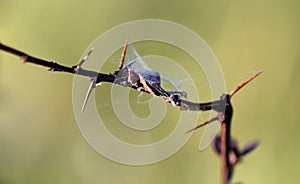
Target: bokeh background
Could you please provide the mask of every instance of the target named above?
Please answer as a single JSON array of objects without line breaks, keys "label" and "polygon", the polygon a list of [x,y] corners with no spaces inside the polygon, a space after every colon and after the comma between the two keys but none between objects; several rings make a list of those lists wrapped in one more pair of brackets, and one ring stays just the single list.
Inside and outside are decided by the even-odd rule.
[{"label": "bokeh background", "polygon": [[[78,62],[84,50],[93,39],[114,26],[133,20],[148,18],[163,19],[177,22],[193,30],[205,40],[218,58],[223,70],[228,91],[256,71],[262,69],[266,72],[234,97],[233,102],[235,109],[232,132],[241,145],[252,139],[260,140],[259,148],[244,159],[243,163],[236,167],[233,182],[254,183],[298,183],[300,165],[299,130],[299,111],[296,107],[299,103],[299,62],[300,2],[295,0],[267,0],[263,1],[257,0],[248,1],[244,0],[180,1],[115,1],[76,1],[0,0],[0,38],[2,42],[45,59],[54,60],[70,66]],[[129,166],[116,163],[103,157],[91,148],[82,136],[75,120],[72,108],[72,87],[73,75],[47,72],[44,68],[22,63],[16,57],[1,51],[0,58],[0,183],[127,183],[175,183],[219,183],[220,179],[219,159],[210,148],[202,152],[198,152],[198,146],[203,130],[197,131],[183,148],[167,160],[147,166]],[[130,137],[125,130],[121,136]],[[174,116],[179,112],[174,110]]]}]

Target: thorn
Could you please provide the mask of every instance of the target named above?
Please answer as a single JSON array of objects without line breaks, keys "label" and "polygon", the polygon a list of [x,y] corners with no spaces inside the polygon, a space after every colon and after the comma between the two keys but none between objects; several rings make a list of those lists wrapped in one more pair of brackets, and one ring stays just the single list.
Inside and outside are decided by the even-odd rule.
[{"label": "thorn", "polygon": [[125,44],[124,44],[122,53],[119,66],[119,70],[121,70],[123,67],[126,53],[128,42],[128,38],[126,38]]},{"label": "thorn", "polygon": [[77,65],[75,65],[72,67],[74,71],[74,73],[78,73],[81,68],[81,67],[91,54],[94,50],[94,48],[92,48],[81,60]]},{"label": "thorn", "polygon": [[231,91],[229,94],[230,98],[231,97],[242,88],[251,81],[263,72],[263,70],[260,71],[249,78],[242,83]]},{"label": "thorn", "polygon": [[81,67],[91,54],[94,50],[94,48],[92,48],[82,59],[77,66],[77,67]]},{"label": "thorn", "polygon": [[84,102],[83,101],[82,112],[86,111],[85,110],[85,108],[87,104],[89,98],[94,88],[96,88],[96,77],[93,77],[89,80],[91,80],[91,82],[86,95]]},{"label": "thorn", "polygon": [[216,116],[202,123],[187,131],[184,133],[186,134],[196,130],[197,129],[208,124],[213,123],[211,122],[215,121],[219,119],[218,116]]}]

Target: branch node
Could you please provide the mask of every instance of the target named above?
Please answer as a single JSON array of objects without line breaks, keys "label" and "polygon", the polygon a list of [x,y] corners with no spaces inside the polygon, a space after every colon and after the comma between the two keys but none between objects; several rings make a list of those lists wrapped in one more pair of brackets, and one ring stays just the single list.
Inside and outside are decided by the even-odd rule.
[{"label": "branch node", "polygon": [[28,56],[26,55],[22,56],[20,58],[23,63],[26,63],[28,59]]},{"label": "branch node", "polygon": [[176,95],[171,94],[169,98],[169,102],[170,101],[172,105],[176,107],[180,105],[180,100],[179,96],[175,94]]},{"label": "branch node", "polygon": [[[59,71],[59,70],[52,67],[48,67],[48,71]],[[51,61],[49,62],[53,64],[52,65],[56,64],[56,62],[55,61]],[[43,67],[44,67],[44,66],[43,65]]]}]

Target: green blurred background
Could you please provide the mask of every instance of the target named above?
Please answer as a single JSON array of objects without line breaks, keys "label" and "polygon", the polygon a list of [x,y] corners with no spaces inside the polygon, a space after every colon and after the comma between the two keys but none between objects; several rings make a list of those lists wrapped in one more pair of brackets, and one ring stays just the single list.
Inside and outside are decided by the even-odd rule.
[{"label": "green blurred background", "polygon": [[[177,22],[193,30],[205,40],[218,58],[223,70],[228,91],[259,69],[266,70],[261,76],[235,96],[233,100],[235,111],[232,130],[241,145],[252,139],[260,139],[260,147],[245,158],[243,164],[237,165],[233,182],[256,183],[298,183],[300,165],[299,130],[299,86],[300,73],[298,73],[300,53],[299,35],[300,29],[300,1],[259,0],[187,1],[115,1],[76,1],[0,0],[0,41],[42,58],[54,60],[66,65],[72,65],[78,61],[87,45],[96,37],[107,30],[122,23],[138,19],[150,18],[163,19]],[[43,68],[28,64],[24,65],[15,57],[1,51],[0,76],[0,183],[155,183],[189,184],[198,183],[220,183],[219,160],[209,148],[202,152],[198,152],[198,146],[203,130],[196,132],[185,146],[173,156],[166,160],[152,165],[136,167],[118,164],[101,156],[88,145],[78,129],[72,110],[72,75],[48,72]]]}]

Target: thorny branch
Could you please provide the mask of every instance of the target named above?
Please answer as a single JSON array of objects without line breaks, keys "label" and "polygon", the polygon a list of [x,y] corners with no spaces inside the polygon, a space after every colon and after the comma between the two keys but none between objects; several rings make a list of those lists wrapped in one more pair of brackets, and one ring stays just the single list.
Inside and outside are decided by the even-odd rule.
[{"label": "thorny branch", "polygon": [[[221,171],[222,175],[222,183],[227,184],[232,176],[233,168],[238,161],[239,157],[243,156],[254,149],[258,143],[254,142],[245,146],[242,150],[238,150],[235,141],[231,138],[230,131],[231,121],[233,113],[233,109],[230,100],[233,95],[248,83],[262,73],[262,71],[260,71],[239,85],[228,94],[222,95],[220,99],[212,102],[202,103],[196,103],[181,99],[178,95],[174,95],[161,89],[162,91],[151,89],[151,86],[145,80],[143,84],[135,84],[123,85],[124,86],[128,87],[158,96],[175,106],[179,106],[181,110],[190,111],[201,111],[214,110],[218,112],[217,116],[198,125],[192,129],[188,130],[186,134],[217,120],[221,122],[221,136],[215,139],[215,150],[221,157],[222,163],[222,167]],[[126,39],[118,69],[113,73],[107,74],[83,69],[82,66],[92,52],[93,50],[89,51],[85,57],[76,65],[70,67],[59,64],[53,61],[44,60],[30,55],[0,43],[0,49],[12,54],[20,57],[22,61],[39,65],[49,68],[49,71],[53,71],[64,72],[89,77],[91,82],[86,98],[83,105],[83,109],[92,90],[101,82],[107,82],[122,85],[122,84],[115,82],[116,77],[123,68],[127,45],[127,41]],[[229,157],[233,152],[237,159],[232,163]],[[142,88],[139,86],[142,85]]]},{"label": "thorny branch", "polygon": [[216,153],[221,156],[222,165],[221,169],[222,177],[222,184],[226,184],[230,181],[233,171],[235,164],[239,161],[240,157],[253,150],[258,144],[256,141],[248,145],[243,149],[241,151],[237,150],[236,144],[233,144],[233,140],[231,137],[230,129],[231,127],[231,121],[233,113],[233,108],[231,104],[231,100],[232,96],[245,86],[247,84],[263,72],[264,71],[260,71],[252,76],[248,79],[243,82],[231,91],[229,94],[221,96],[221,100],[225,100],[225,111],[218,109],[220,108],[211,108],[219,113],[218,115],[196,126],[192,129],[189,130],[185,133],[188,133],[213,122],[217,120],[221,122],[221,136],[216,138],[218,142],[219,140],[219,144]]},{"label": "thorny branch", "polygon": [[64,72],[83,76],[90,77],[97,77],[97,82],[113,82],[114,80],[114,75],[110,74],[104,74],[93,71],[83,69],[81,66],[85,60],[85,58],[83,58],[81,62],[77,65],[75,65],[71,67],[61,65],[53,61],[49,61],[38,58],[25,53],[0,43],[0,49],[12,54],[20,57],[23,62],[27,63],[31,63],[39,65],[46,67],[48,67],[49,71],[53,71]]},{"label": "thorny branch", "polygon": [[[19,56],[24,63],[31,63],[43,66],[48,67],[49,71],[65,72],[68,73],[89,77],[92,83],[97,84],[104,82],[119,84],[114,82],[117,76],[123,66],[126,50],[127,44],[126,40],[122,54],[119,69],[113,73],[107,74],[93,71],[84,69],[82,66],[87,59],[87,57],[91,54],[92,50],[76,65],[70,67],[59,64],[53,61],[49,61],[32,56],[26,53],[10,47],[0,43],[0,50],[3,50],[14,55]],[[165,96],[160,96],[168,102],[172,104],[172,101],[176,101],[175,106],[179,106],[181,110],[188,111],[205,111],[210,110],[214,107],[216,108],[221,106],[224,102],[220,100],[215,101],[206,103],[196,103],[190,102],[186,100],[180,99],[175,95],[168,94]],[[126,87],[130,87],[134,89],[137,89],[137,87],[133,85],[132,85]],[[142,92],[150,93],[149,91],[141,89]],[[91,85],[90,88],[93,89],[96,85]]]}]

